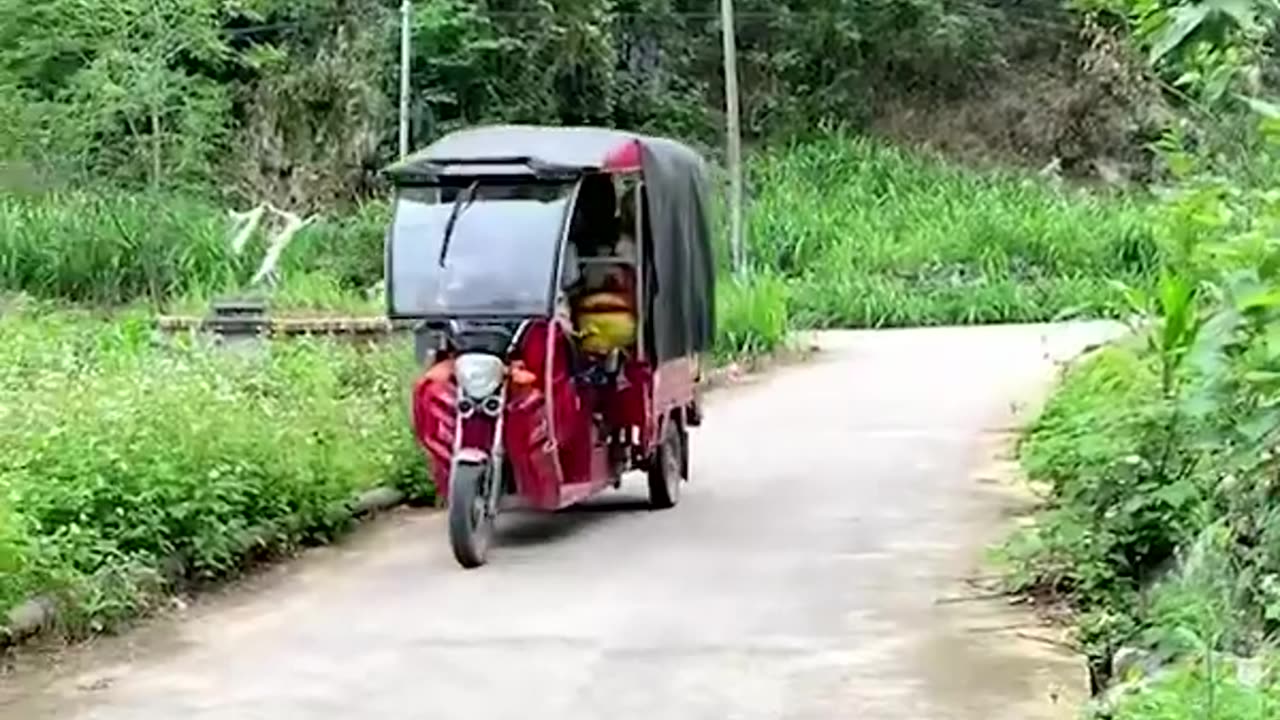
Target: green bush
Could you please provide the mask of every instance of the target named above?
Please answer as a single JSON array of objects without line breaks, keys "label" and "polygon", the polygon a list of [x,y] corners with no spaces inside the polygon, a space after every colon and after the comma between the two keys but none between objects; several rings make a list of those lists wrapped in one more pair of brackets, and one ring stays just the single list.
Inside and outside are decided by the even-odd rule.
[{"label": "green bush", "polygon": [[[1141,591],[1175,564],[1181,551],[1203,532],[1211,488],[1199,466],[1203,457],[1194,439],[1201,430],[1197,421],[1180,412],[1177,400],[1163,394],[1161,369],[1156,359],[1129,346],[1108,348],[1071,370],[1020,447],[1021,460],[1030,477],[1049,486],[1046,505],[1033,524],[1017,532],[1003,548],[1014,587],[1039,595],[1066,599],[1080,611],[1081,639],[1098,680],[1105,683],[1112,653],[1122,644],[1143,641],[1138,635],[1154,625]],[[1145,640],[1157,644],[1164,639],[1158,632]]]},{"label": "green bush", "polygon": [[78,316],[29,310],[0,317],[0,439],[0,560],[7,568],[0,592],[0,610],[36,589],[57,591],[81,619],[100,621],[128,614],[164,580],[161,570],[180,560],[185,578],[206,579],[233,573],[253,553],[326,538],[349,519],[342,505],[370,485],[394,484],[422,493],[424,465],[407,428],[407,382],[412,353],[402,347],[366,351],[323,341],[272,345],[266,354],[251,356],[212,353],[188,342],[162,347],[154,345],[142,318],[110,324]]},{"label": "green bush", "polygon": [[1023,584],[1048,586],[1074,595],[1086,608],[1130,597],[1144,577],[1172,557],[1174,551],[1193,531],[1200,494],[1189,474],[1191,463],[1169,432],[1169,410],[1159,397],[1159,375],[1152,362],[1125,348],[1109,348],[1071,372],[1021,445],[1021,458],[1030,476],[1051,485],[1050,506],[1036,524],[1018,536],[1011,547],[1023,571]]},{"label": "green bush", "polygon": [[[1274,674],[1243,683],[1220,673],[1234,656],[1268,657],[1280,625],[1280,513],[1277,509],[1277,440],[1280,436],[1280,346],[1276,342],[1280,311],[1280,256],[1273,241],[1280,223],[1272,180],[1254,186],[1216,170],[1225,166],[1218,157],[1202,165],[1172,137],[1164,149],[1180,183],[1153,215],[1153,230],[1166,252],[1157,281],[1149,289],[1125,288],[1126,300],[1150,325],[1132,346],[1110,350],[1071,372],[1024,443],[1023,461],[1031,477],[1050,485],[1047,507],[1030,530],[1017,534],[1009,548],[1019,586],[1063,591],[1081,612],[1079,626],[1097,680],[1106,683],[1109,663],[1121,644],[1153,650],[1175,669],[1119,703],[1115,718],[1268,717],[1276,713]],[[1262,138],[1272,131],[1280,111],[1271,111]]]}]

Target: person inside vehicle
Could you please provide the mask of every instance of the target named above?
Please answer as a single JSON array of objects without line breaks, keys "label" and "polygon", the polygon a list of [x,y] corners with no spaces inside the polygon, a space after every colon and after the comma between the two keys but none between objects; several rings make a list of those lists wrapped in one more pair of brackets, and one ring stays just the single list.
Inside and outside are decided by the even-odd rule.
[{"label": "person inside vehicle", "polygon": [[610,227],[617,233],[601,247],[597,256],[586,260],[583,270],[583,287],[575,306],[581,343],[584,351],[596,359],[602,372],[601,383],[611,385],[615,381],[626,353],[634,344],[637,330],[636,295],[634,267],[636,254],[632,239],[634,222],[630,204],[623,202],[617,216],[611,218]]},{"label": "person inside vehicle", "polygon": [[584,178],[578,194],[577,205],[569,236],[569,246],[574,244],[581,268],[578,280],[571,292],[573,323],[578,344],[585,355],[582,378],[592,385],[611,385],[617,370],[619,351],[634,341],[635,318],[616,270],[616,256],[619,251],[619,224],[617,195],[612,178],[604,174],[594,174]]}]

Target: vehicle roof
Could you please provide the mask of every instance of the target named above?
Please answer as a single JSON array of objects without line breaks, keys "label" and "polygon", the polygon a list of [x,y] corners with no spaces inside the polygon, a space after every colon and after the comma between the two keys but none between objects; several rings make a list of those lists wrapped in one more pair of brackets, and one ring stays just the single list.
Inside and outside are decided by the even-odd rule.
[{"label": "vehicle roof", "polygon": [[558,173],[578,174],[594,171],[617,169],[638,169],[640,160],[639,144],[647,152],[655,152],[669,156],[682,156],[682,165],[701,164],[701,159],[696,152],[679,142],[620,130],[594,127],[560,127],[525,125],[485,125],[452,132],[386,169],[387,177],[398,183],[428,182],[446,176]]}]

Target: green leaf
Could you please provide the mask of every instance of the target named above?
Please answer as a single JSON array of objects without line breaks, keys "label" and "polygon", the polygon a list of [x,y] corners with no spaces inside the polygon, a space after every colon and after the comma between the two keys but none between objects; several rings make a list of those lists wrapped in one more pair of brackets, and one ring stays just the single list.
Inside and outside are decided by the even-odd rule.
[{"label": "green leaf", "polygon": [[1259,98],[1247,96],[1241,96],[1240,99],[1254,112],[1267,119],[1271,119],[1280,120],[1280,104]]},{"label": "green leaf", "polygon": [[1255,0],[1208,0],[1204,3],[1211,11],[1220,13],[1230,18],[1238,25],[1243,28],[1251,27],[1256,19]]},{"label": "green leaf", "polygon": [[1280,306],[1280,287],[1272,287],[1274,288],[1259,289],[1237,297],[1235,304],[1238,310],[1242,312],[1247,312],[1262,309],[1269,309]]},{"label": "green leaf", "polygon": [[1213,9],[1207,4],[1181,6],[1174,8],[1163,25],[1153,33],[1149,55],[1149,60],[1154,66],[1175,50],[1193,33],[1197,30],[1210,14]]}]

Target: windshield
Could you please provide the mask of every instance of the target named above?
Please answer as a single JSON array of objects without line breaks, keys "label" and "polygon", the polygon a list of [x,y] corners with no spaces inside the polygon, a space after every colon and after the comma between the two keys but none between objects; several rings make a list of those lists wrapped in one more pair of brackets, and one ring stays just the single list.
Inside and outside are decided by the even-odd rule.
[{"label": "windshield", "polygon": [[563,184],[480,184],[467,188],[404,188],[398,193],[389,243],[390,314],[405,317],[484,315],[539,315],[548,311],[554,274],[556,253],[569,203],[571,186]]}]

